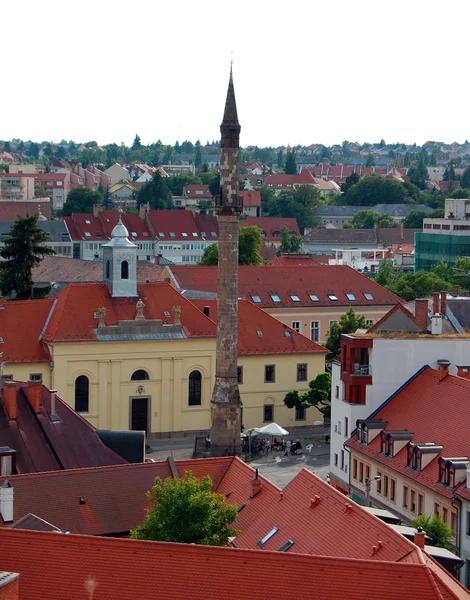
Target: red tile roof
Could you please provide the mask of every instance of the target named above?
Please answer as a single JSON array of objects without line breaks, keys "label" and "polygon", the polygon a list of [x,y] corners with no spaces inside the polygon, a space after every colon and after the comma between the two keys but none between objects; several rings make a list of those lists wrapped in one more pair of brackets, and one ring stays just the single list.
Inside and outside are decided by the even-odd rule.
[{"label": "red tile roof", "polygon": [[[139,215],[135,215],[124,213],[122,216],[122,221],[129,232],[129,239],[132,241],[151,241],[153,237],[146,224],[145,220],[141,219]],[[102,224],[108,238],[111,238],[112,229],[117,225],[119,218],[119,213],[115,210],[108,210],[100,212],[98,217]]]},{"label": "red tile roof", "polygon": [[239,600],[242,590],[257,590],[257,595],[264,598],[289,597],[304,599],[315,597],[320,600],[337,600],[344,597],[353,600],[394,600],[398,597],[420,600],[469,598],[468,592],[432,564],[409,564],[326,558],[271,552],[110,538],[103,538],[1,528],[0,543],[9,550],[2,557],[2,568],[20,573],[20,592],[22,600],[36,600],[41,597],[50,600],[81,600],[85,597],[95,597],[100,600],[147,600],[151,597],[185,600],[189,597],[199,600],[208,598],[230,600]]},{"label": "red tile roof", "polygon": [[[2,360],[8,363],[26,363],[49,362],[51,358],[46,346],[40,339],[40,335],[45,323],[54,303],[54,299],[44,299],[42,300],[29,300],[5,302],[0,299],[0,334],[3,339],[2,349],[3,355]],[[21,333],[19,336],[18,327],[21,322]]]},{"label": "red tile roof", "polygon": [[322,266],[320,262],[311,256],[310,255],[294,254],[283,254],[274,257],[271,261],[272,266],[305,266],[309,267],[314,266]]},{"label": "red tile roof", "polygon": [[[96,336],[94,330],[97,326],[97,320],[93,315],[101,306],[106,308],[105,322],[107,326],[117,325],[119,320],[134,320],[136,313],[136,298],[112,298],[107,284],[95,284],[72,284],[68,286],[56,296],[56,303],[44,333],[44,339],[50,341],[63,341],[96,340]],[[168,324],[174,324],[173,307],[178,305],[182,307],[181,322],[187,337],[216,337],[216,329],[214,323],[202,313],[188,300],[167,283],[138,284],[138,295],[145,304],[144,315],[147,319],[159,319]],[[166,311],[170,316],[165,315]]]},{"label": "red tile roof", "polygon": [[[245,300],[239,300],[238,325],[238,356],[253,355],[327,353],[326,349],[288,327],[249,301]],[[210,311],[209,317],[217,323],[217,300],[212,300],[191,300],[201,311],[207,306]],[[258,332],[262,333],[261,337]]]},{"label": "red tile roof", "polygon": [[17,220],[18,216],[25,217],[28,215],[31,216],[37,213],[39,204],[42,215],[48,219],[50,219],[50,200],[37,199],[33,201],[14,201],[0,200],[0,221],[13,221]]},{"label": "red tile roof", "polygon": [[243,207],[261,207],[261,197],[259,191],[240,191],[240,195],[242,198],[242,203]]},{"label": "red tile roof", "polygon": [[183,189],[183,196],[191,198],[198,198],[213,199],[213,195],[210,191],[208,185],[192,184],[188,184]]},{"label": "red tile roof", "polygon": [[[361,306],[394,305],[404,301],[364,275],[347,266],[323,266],[313,265],[309,268],[305,266],[239,266],[239,296],[251,300],[258,295],[262,301],[258,305],[264,308],[280,307],[317,306]],[[217,267],[193,266],[172,266],[168,267],[181,289],[217,292]],[[281,302],[274,302],[270,296],[276,294],[280,297]],[[353,293],[356,300],[348,300],[346,293]],[[320,301],[312,301],[309,294],[315,294]],[[372,294],[372,300],[367,300],[364,294]],[[335,294],[338,300],[332,300],[328,295]],[[297,295],[299,302],[292,300],[291,295]]]},{"label": "red tile roof", "polygon": [[265,186],[277,188],[280,187],[284,189],[288,187],[292,187],[296,185],[310,184],[315,185],[315,180],[311,173],[307,170],[303,169],[300,174],[289,175],[283,174],[278,174],[267,176]]},{"label": "red tile roof", "polygon": [[42,406],[37,414],[32,410],[28,398],[28,384],[18,382],[16,395],[17,407],[17,416],[15,421],[9,420],[3,401],[0,399],[0,438],[2,445],[6,445],[16,450],[16,468],[19,473],[30,473],[97,466],[122,464],[127,462],[104,445],[91,425],[58,397],[56,397],[56,411],[60,420],[52,422],[50,416],[51,407],[50,400],[50,392],[42,385]]},{"label": "red tile roof", "polygon": [[245,217],[247,218],[239,222],[239,227],[258,226],[262,231],[262,236],[265,241],[276,241],[280,242],[281,238],[281,230],[285,225],[288,229],[290,234],[300,236],[300,233],[297,222],[295,218],[271,217]]},{"label": "red tile roof", "polygon": [[74,213],[72,216],[63,218],[69,231],[71,237],[73,241],[99,241],[105,243],[111,238],[100,219],[91,214],[81,213]]},{"label": "red tile roof", "polygon": [[407,431],[413,434],[412,443],[426,443],[430,442],[443,447],[442,452],[436,455],[427,466],[418,471],[407,468],[408,456],[408,445],[399,451],[392,459],[381,455],[381,435],[378,436],[366,446],[358,443],[355,434],[347,443],[354,451],[365,455],[415,481],[446,497],[451,498],[454,492],[454,488],[446,487],[439,483],[439,457],[470,457],[470,434],[467,422],[462,416],[468,413],[468,405],[470,394],[470,380],[449,374],[442,380],[442,373],[428,366],[414,376],[397,395],[391,397],[373,414],[373,418],[387,423],[385,431]]},{"label": "red tile roof", "polygon": [[[196,241],[211,240],[216,241],[218,236],[218,226],[217,219],[210,215],[205,215],[205,222],[208,228],[203,236],[201,231],[192,212],[184,210],[151,210],[148,214],[151,225],[157,237],[162,241]],[[214,237],[212,231],[216,234]],[[187,234],[185,237],[183,233]]]}]

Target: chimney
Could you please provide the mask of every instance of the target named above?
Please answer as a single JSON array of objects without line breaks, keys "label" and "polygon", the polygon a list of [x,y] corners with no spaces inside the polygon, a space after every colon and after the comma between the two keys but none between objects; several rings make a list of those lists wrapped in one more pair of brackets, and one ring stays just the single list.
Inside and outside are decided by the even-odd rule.
[{"label": "chimney", "polygon": [[431,317],[431,331],[432,335],[441,335],[443,332],[443,316],[440,314],[433,314]]},{"label": "chimney", "polygon": [[0,513],[5,523],[13,522],[13,514],[14,502],[13,489],[6,479],[3,484],[0,488]]},{"label": "chimney", "polygon": [[401,221],[400,228],[400,235],[402,242],[404,239],[404,226],[403,221]]},{"label": "chimney", "polygon": [[419,327],[422,332],[428,332],[428,299],[415,299],[415,319]]},{"label": "chimney", "polygon": [[433,296],[433,313],[434,315],[439,313],[440,312],[439,307],[440,302],[439,301],[439,293],[434,293]]},{"label": "chimney", "polygon": [[3,396],[3,400],[9,419],[16,419],[17,415],[17,403],[16,392],[17,394],[16,382],[8,380],[4,381]]},{"label": "chimney", "polygon": [[258,469],[256,469],[256,472],[255,477],[252,481],[252,493],[251,497],[253,498],[261,489],[262,485],[262,483],[258,476]]},{"label": "chimney", "polygon": [[441,291],[440,294],[440,301],[441,299],[440,308],[441,309],[440,312],[445,316],[446,316],[447,310],[447,292],[445,291]]},{"label": "chimney", "polygon": [[210,307],[208,306],[204,306],[203,309],[203,313],[208,317],[210,317]]},{"label": "chimney", "polygon": [[457,376],[467,379],[470,379],[470,365],[456,365],[457,371]]},{"label": "chimney", "polygon": [[94,207],[93,205],[93,216],[96,218],[98,218],[99,214],[104,211],[104,207],[103,206],[99,206],[95,205]]},{"label": "chimney", "polygon": [[42,404],[42,380],[36,381],[28,380],[28,398],[31,406],[36,413],[40,412],[40,408]]},{"label": "chimney", "polygon": [[160,265],[161,260],[162,256],[160,252],[159,254],[155,256],[155,260],[154,264],[156,265]]},{"label": "chimney", "polygon": [[56,417],[56,396],[57,390],[53,389],[54,390],[50,390],[50,407],[51,405],[50,411],[51,417]]},{"label": "chimney", "polygon": [[420,549],[424,550],[425,546],[425,534],[422,528],[418,527],[416,532],[414,534],[414,544],[420,548]]},{"label": "chimney", "polygon": [[451,362],[446,359],[438,359],[437,362],[439,367],[440,381],[441,381],[447,376],[449,372],[448,370]]},{"label": "chimney", "polygon": [[145,204],[141,204],[139,210],[139,216],[141,220],[144,220],[145,218],[146,213],[147,209],[147,205]]},{"label": "chimney", "polygon": [[454,285],[453,288],[453,295],[458,296],[459,296],[460,290],[458,285]]}]

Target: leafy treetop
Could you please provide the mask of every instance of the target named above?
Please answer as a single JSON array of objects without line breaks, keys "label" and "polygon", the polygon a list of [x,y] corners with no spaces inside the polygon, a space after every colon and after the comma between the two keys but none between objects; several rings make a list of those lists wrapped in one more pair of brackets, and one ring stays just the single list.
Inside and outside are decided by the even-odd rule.
[{"label": "leafy treetop", "polygon": [[69,216],[73,213],[93,213],[93,207],[96,205],[101,205],[103,201],[103,194],[98,191],[93,191],[85,187],[77,187],[69,192],[67,199],[63,206],[62,213],[63,216]]},{"label": "leafy treetop", "polygon": [[329,417],[331,413],[330,399],[331,395],[331,386],[332,378],[329,372],[318,373],[315,379],[309,381],[309,389],[303,394],[296,390],[292,390],[287,393],[284,399],[285,405],[289,408],[306,408],[310,406],[315,406],[325,417]]},{"label": "leafy treetop", "polygon": [[339,356],[341,344],[341,335],[344,334],[354,333],[358,329],[367,329],[364,315],[357,315],[351,307],[347,312],[342,315],[338,323],[332,323],[330,327],[327,340],[324,346],[329,349],[330,353],[329,357],[332,358]]},{"label": "leafy treetop", "polygon": [[168,478],[164,481],[157,476],[154,486],[148,496],[151,505],[147,512],[147,521],[131,532],[131,538],[136,539],[217,546],[227,546],[229,537],[236,535],[238,531],[232,528],[232,524],[237,520],[237,506],[233,504],[228,504],[224,495],[213,492],[211,479],[208,475],[202,479],[196,479],[190,471],[186,471],[185,475],[180,479]]},{"label": "leafy treetop", "polygon": [[[239,227],[239,265],[259,265],[264,263],[260,253],[260,249],[262,244],[261,230],[258,226]],[[204,249],[203,255],[199,264],[205,266],[218,265],[218,248],[217,244],[212,244]]]}]

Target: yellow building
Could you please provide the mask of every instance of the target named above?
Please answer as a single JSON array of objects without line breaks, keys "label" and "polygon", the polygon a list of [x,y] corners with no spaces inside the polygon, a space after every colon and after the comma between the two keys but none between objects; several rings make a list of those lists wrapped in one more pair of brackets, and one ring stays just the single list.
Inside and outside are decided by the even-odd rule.
[{"label": "yellow building", "polygon": [[[104,246],[104,284],[71,284],[52,299],[4,303],[0,308],[0,334],[3,338],[3,375],[19,380],[42,379],[48,387],[58,390],[59,396],[99,428],[145,430],[148,435],[159,436],[203,431],[210,429],[210,403],[215,374],[216,328],[216,301],[189,301],[168,283],[137,285],[135,278],[136,246],[128,240],[125,228],[118,224],[124,231],[113,232],[113,239]],[[311,425],[322,417],[314,407],[300,412],[284,407],[283,398],[290,389],[306,391],[310,380],[324,370],[326,349],[287,327],[248,301],[240,301],[239,320],[239,380],[245,428],[275,421],[285,427]]]}]

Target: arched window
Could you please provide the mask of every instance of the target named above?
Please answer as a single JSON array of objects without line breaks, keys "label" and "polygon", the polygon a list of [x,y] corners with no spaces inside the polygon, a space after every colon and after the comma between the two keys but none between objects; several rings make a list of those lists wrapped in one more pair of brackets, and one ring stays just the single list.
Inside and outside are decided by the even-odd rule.
[{"label": "arched window", "polygon": [[78,412],[89,412],[89,381],[87,377],[83,375],[80,376],[75,379],[75,410]]},{"label": "arched window", "polygon": [[140,370],[136,370],[132,375],[131,377],[131,381],[137,381],[146,380],[150,379],[148,374],[145,370],[141,369]]},{"label": "arched window", "polygon": [[110,262],[108,259],[106,262],[106,273],[105,275],[106,279],[110,279]]},{"label": "arched window", "polygon": [[188,401],[188,406],[201,406],[201,393],[202,385],[201,387],[202,379],[200,371],[195,370],[190,373],[189,378]]},{"label": "arched window", "polygon": [[121,279],[128,279],[129,277],[129,266],[127,261],[123,261],[121,264]]}]

